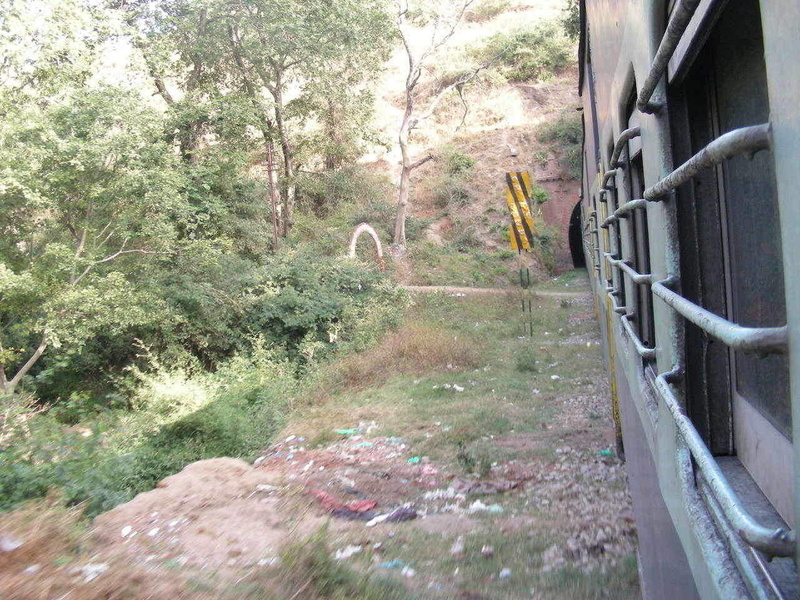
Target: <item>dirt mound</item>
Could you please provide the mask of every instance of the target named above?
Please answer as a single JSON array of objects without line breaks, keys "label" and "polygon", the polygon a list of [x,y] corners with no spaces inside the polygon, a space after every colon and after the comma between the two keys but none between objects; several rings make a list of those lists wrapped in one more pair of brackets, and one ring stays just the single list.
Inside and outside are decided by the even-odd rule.
[{"label": "dirt mound", "polygon": [[263,470],[255,469],[243,461],[229,458],[216,458],[190,464],[179,473],[164,479],[156,489],[139,495],[131,501],[97,517],[95,521],[95,536],[100,543],[98,548],[111,554],[124,553],[137,562],[172,560],[178,564],[213,570],[269,564],[274,561],[279,547],[291,533],[287,516],[282,510],[280,497],[273,495],[275,476]]}]

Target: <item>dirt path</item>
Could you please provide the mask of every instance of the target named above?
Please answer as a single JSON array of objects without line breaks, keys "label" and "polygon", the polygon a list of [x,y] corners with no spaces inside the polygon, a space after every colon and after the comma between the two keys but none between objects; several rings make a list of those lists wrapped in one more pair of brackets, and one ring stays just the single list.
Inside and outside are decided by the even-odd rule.
[{"label": "dirt path", "polygon": [[[413,293],[434,293],[439,292],[447,294],[480,295],[504,295],[519,292],[519,288],[494,288],[472,287],[446,286],[428,286],[404,285],[403,288]],[[590,298],[590,292],[568,292],[533,289],[532,293],[536,297],[540,296],[544,297],[561,298]]]}]

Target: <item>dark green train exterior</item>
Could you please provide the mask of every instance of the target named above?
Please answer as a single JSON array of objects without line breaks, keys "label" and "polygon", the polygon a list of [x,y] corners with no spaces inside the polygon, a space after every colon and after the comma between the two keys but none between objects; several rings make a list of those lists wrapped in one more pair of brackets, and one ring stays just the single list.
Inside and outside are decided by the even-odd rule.
[{"label": "dark green train exterior", "polygon": [[800,520],[798,449],[792,440],[800,437],[800,2],[793,0],[581,0],[580,83],[585,131],[581,219],[585,255],[601,325],[619,432],[619,452],[624,453],[639,532],[639,562],[644,598],[800,598],[794,528]]}]

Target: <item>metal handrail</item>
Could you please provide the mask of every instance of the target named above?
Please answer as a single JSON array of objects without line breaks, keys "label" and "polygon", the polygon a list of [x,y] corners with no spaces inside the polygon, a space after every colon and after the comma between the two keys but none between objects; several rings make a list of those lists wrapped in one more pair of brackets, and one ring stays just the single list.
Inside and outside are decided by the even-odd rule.
[{"label": "metal handrail", "polygon": [[628,274],[632,281],[637,284],[651,284],[653,279],[653,274],[644,274],[640,273],[631,267],[628,262],[620,259],[613,258],[609,256],[608,259],[612,265],[623,270],[627,274]]},{"label": "metal handrail", "polygon": [[670,18],[664,35],[652,63],[648,75],[644,81],[637,100],[637,108],[640,112],[649,114],[659,111],[663,104],[650,102],[655,89],[665,72],[669,63],[701,0],[681,0],[676,6]]},{"label": "metal handrail", "polygon": [[691,452],[697,466],[703,474],[714,497],[718,501],[725,516],[739,535],[746,543],[771,557],[786,557],[794,555],[795,533],[782,528],[772,529],[762,526],[746,511],[688,416],[673,391],[669,379],[682,375],[682,370],[675,369],[667,373],[662,373],[655,378],[655,388],[660,398],[667,407],[680,434]]},{"label": "metal handrail", "polygon": [[600,227],[606,228],[609,224],[617,221],[623,218],[627,218],[628,214],[636,209],[645,207],[648,203],[648,201],[644,199],[635,199],[621,205],[621,206],[614,211],[614,213],[604,220]]},{"label": "metal handrail", "polygon": [[620,315],[620,320],[624,330],[634,344],[636,351],[643,359],[650,360],[655,359],[656,355],[656,350],[653,348],[649,348],[642,343],[638,335],[633,328],[627,315]]},{"label": "metal handrail", "polygon": [[624,306],[617,303],[616,297],[619,293],[615,291],[611,291],[607,293],[611,301],[612,306],[612,310],[616,313],[621,315],[627,313],[627,308]]},{"label": "metal handrail", "polygon": [[773,353],[786,353],[788,346],[788,330],[787,326],[777,327],[747,327],[741,326],[716,315],[694,303],[665,286],[671,281],[667,280],[652,284],[652,292],[685,318],[699,327],[708,334],[724,343],[732,349],[746,352]]},{"label": "metal handrail", "polygon": [[608,181],[609,179],[614,177],[617,172],[617,168],[613,168],[605,172],[603,178],[601,182],[601,191],[605,191],[611,189],[612,185]]},{"label": "metal handrail", "polygon": [[610,166],[613,168],[617,168],[625,166],[619,160],[622,151],[626,143],[632,139],[641,135],[641,130],[639,126],[635,126],[621,132],[613,149],[610,161]]},{"label": "metal handrail", "polygon": [[770,134],[771,128],[769,123],[765,123],[733,130],[720,136],[709,144],[683,164],[644,192],[644,199],[651,201],[658,201],[661,197],[683,184],[703,169],[719,164],[726,160],[742,154],[752,154],[770,147]]}]

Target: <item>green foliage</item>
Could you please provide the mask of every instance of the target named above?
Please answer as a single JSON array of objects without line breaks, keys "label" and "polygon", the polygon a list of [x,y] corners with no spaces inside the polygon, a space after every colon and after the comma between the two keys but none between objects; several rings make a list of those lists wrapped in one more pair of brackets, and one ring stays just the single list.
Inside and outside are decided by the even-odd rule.
[{"label": "green foliage", "polygon": [[536,363],[537,354],[535,349],[532,344],[526,344],[517,350],[515,354],[515,367],[518,372],[537,372],[538,370]]},{"label": "green foliage", "polygon": [[580,36],[580,4],[579,0],[566,0],[566,4],[562,13],[561,23],[568,37],[573,41],[577,41]]},{"label": "green foliage", "polygon": [[444,162],[447,173],[451,175],[457,175],[469,172],[476,165],[476,159],[452,147],[448,147],[444,154]]},{"label": "green foliage", "polygon": [[[358,165],[353,165],[334,170],[317,173],[305,173],[299,176],[297,181],[298,205],[303,212],[314,216],[316,222],[321,217],[329,216],[331,212],[341,207],[347,208],[352,213],[352,206],[364,205],[368,209],[378,206],[383,198],[391,197],[393,192],[392,185],[385,177]],[[351,223],[360,216],[351,217]]]},{"label": "green foliage", "polygon": [[560,27],[553,23],[546,23],[532,27],[522,28],[509,33],[498,33],[488,39],[483,46],[476,51],[476,57],[483,61],[496,61],[499,69],[509,81],[516,82],[543,80],[561,72],[569,66],[572,60],[571,44]]},{"label": "green foliage", "polygon": [[281,564],[278,568],[281,582],[289,594],[299,589],[307,589],[316,598],[343,600],[355,598],[362,600],[402,600],[409,597],[403,586],[398,583],[366,574],[359,574],[344,562],[335,560],[332,551],[327,542],[327,529],[323,527],[310,537],[300,542],[295,542],[284,545],[281,554]]},{"label": "green foliage", "polygon": [[531,192],[531,201],[536,205],[541,205],[549,200],[549,195],[547,191],[537,186],[534,186]]},{"label": "green foliage", "polygon": [[583,128],[581,116],[578,112],[563,112],[555,121],[544,125],[538,134],[539,141],[550,143],[559,154],[562,166],[569,176],[578,180],[581,176],[582,161],[581,154],[583,135]]}]

